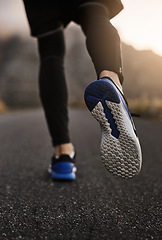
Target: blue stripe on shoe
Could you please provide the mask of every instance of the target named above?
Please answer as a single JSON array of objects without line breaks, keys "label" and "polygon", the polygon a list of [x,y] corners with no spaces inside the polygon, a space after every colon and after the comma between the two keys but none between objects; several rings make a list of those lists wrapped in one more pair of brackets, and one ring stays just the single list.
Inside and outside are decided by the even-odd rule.
[{"label": "blue stripe on shoe", "polygon": [[120,89],[118,88],[114,82],[112,82],[112,80],[106,78],[102,78],[102,80],[112,85],[112,86],[118,95],[119,99],[121,100],[123,105],[125,109],[128,114],[129,118],[131,119],[131,118],[127,105],[123,96],[121,93]]},{"label": "blue stripe on shoe", "polygon": [[127,106],[124,99],[123,98],[121,94],[120,98],[125,109],[130,119],[131,119],[131,117]]},{"label": "blue stripe on shoe", "polygon": [[117,128],[117,126],[114,119],[110,109],[108,108],[105,102],[106,101],[103,101],[101,102],[104,109],[104,111],[106,118],[108,121],[110,125],[110,127],[112,130],[111,134],[113,134],[111,135],[118,139],[119,138],[119,134],[120,134]]},{"label": "blue stripe on shoe", "polygon": [[117,128],[117,126],[114,119],[110,109],[107,106],[105,100],[117,103],[120,103],[120,99],[116,90],[112,82],[107,79],[101,79],[103,80],[98,80],[93,82],[86,88],[84,97],[85,99],[85,101],[89,110],[92,111],[94,108],[98,103],[99,102],[101,102],[104,109],[104,112],[107,119],[110,125],[110,127],[112,130],[111,134],[116,138],[118,139],[120,134]]}]

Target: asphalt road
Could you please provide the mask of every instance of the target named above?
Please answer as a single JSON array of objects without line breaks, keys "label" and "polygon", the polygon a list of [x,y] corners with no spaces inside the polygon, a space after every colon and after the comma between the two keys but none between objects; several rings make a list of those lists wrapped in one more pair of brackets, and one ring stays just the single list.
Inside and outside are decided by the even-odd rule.
[{"label": "asphalt road", "polygon": [[136,126],[141,141],[143,152],[143,165],[141,173],[136,177],[130,180],[120,180],[110,175],[103,166],[99,156],[100,130],[98,123],[93,119],[88,111],[84,110],[71,110],[70,115],[70,126],[72,138],[77,150],[77,180],[74,182],[53,182],[47,172],[47,169],[52,152],[51,144],[43,114],[41,110],[12,113],[0,115],[0,213],[0,240],[27,239],[77,240],[107,240],[116,239],[123,240],[136,239],[134,240],[162,239],[161,216],[161,186],[162,166],[161,162],[162,156],[162,124],[142,119],[136,119]]}]

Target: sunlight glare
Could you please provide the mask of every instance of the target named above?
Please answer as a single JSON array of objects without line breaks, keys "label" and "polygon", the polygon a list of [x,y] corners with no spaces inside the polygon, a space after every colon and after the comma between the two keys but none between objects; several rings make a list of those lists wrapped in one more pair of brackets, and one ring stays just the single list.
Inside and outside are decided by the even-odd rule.
[{"label": "sunlight glare", "polygon": [[117,17],[112,20],[112,22],[117,28],[119,32],[122,41],[126,42],[125,43],[133,45],[135,48],[140,49],[152,49],[152,50],[162,56],[162,16],[161,12],[162,6],[162,1],[160,0],[156,0],[156,5],[154,0],[135,0],[137,1],[131,0],[123,0],[124,8],[124,9]]}]

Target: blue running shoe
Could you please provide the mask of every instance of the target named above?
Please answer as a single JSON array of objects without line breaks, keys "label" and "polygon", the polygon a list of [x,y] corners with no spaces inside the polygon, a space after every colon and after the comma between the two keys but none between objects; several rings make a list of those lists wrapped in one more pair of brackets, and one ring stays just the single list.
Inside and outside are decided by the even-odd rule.
[{"label": "blue running shoe", "polygon": [[92,115],[100,124],[101,128],[102,136],[100,149],[101,153],[101,158],[107,170],[111,173],[117,176],[124,178],[130,178],[136,175],[140,172],[142,160],[142,155],[139,140],[137,136],[135,127],[132,119],[128,109],[126,100],[123,94],[117,86],[111,79],[107,78],[103,78],[93,82],[86,88],[84,97],[86,104]]},{"label": "blue running shoe", "polygon": [[56,158],[54,155],[51,160],[51,165],[49,165],[48,171],[51,175],[53,180],[75,180],[76,178],[76,174],[75,159],[75,155],[72,159],[69,155],[62,154],[59,158]]}]

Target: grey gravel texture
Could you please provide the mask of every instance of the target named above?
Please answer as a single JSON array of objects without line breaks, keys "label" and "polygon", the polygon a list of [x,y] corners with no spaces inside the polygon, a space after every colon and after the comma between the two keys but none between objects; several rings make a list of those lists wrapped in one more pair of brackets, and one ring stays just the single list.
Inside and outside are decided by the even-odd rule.
[{"label": "grey gravel texture", "polygon": [[4,115],[0,115],[0,226],[0,240],[13,240],[18,239],[33,240],[37,239],[68,240],[103,240],[120,239],[124,240],[133,239],[137,240],[158,239],[162,239],[161,219],[161,171],[162,167],[161,163],[162,149],[162,124],[142,119],[137,119],[136,124],[142,147],[143,153],[143,165],[141,173],[138,176],[128,180],[122,180],[114,177],[109,174],[104,167],[100,159],[99,147],[100,141],[100,129],[98,123],[93,119],[88,111],[84,110],[70,110],[70,122],[71,136],[76,148],[77,154],[77,180],[73,182],[53,182],[47,172],[48,165],[53,152],[43,113],[41,110],[31,110],[24,112],[9,113]]}]

